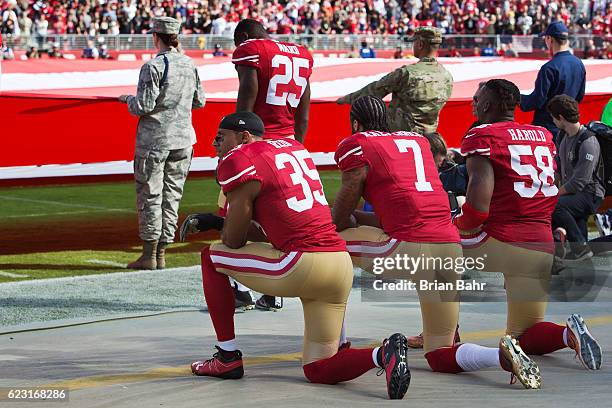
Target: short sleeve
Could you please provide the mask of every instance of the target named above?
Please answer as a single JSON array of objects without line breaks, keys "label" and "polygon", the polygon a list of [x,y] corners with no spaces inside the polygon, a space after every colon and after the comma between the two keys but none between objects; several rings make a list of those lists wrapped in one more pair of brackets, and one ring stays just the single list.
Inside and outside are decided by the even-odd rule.
[{"label": "short sleeve", "polygon": [[224,194],[227,194],[239,186],[249,181],[256,180],[262,182],[261,178],[257,173],[255,166],[249,157],[244,153],[239,150],[234,150],[227,154],[220,162],[217,171],[217,178],[218,182],[222,188]]},{"label": "short sleeve", "polygon": [[461,144],[461,155],[468,157],[476,155],[489,157],[491,152],[491,132],[488,123],[484,125],[478,126],[471,129],[468,132],[464,137]]},{"label": "short sleeve", "polygon": [[260,68],[259,61],[260,60],[259,49],[255,41],[246,41],[235,49],[232,55],[232,61],[235,65],[239,65],[252,67],[258,69]]},{"label": "short sleeve", "polygon": [[369,164],[363,155],[362,147],[358,139],[356,134],[343,140],[339,145],[335,153],[334,159],[341,171],[346,172]]}]

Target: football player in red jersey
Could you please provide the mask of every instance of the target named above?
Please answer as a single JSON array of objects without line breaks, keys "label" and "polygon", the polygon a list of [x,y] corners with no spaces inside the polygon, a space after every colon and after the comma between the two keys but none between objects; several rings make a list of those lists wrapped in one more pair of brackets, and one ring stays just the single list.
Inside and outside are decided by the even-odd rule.
[{"label": "football player in red jersey", "polygon": [[[303,143],[307,129],[310,104],[310,90],[309,79],[312,72],[313,62],[312,56],[304,46],[272,40],[261,23],[252,19],[243,19],[236,27],[234,34],[234,41],[236,48],[232,56],[239,78],[239,88],[236,106],[236,112],[247,111],[256,113],[262,120],[265,126],[264,139],[284,138],[294,138]],[[211,214],[191,214],[182,222],[180,237],[182,242],[187,234],[199,232],[214,227],[207,222]],[[282,299],[264,294],[255,304],[258,309],[276,311],[282,308]],[[248,303],[251,297],[246,287],[238,285],[235,294],[237,305]],[[218,202],[222,214],[224,213],[225,197],[221,191]]]},{"label": "football player in red jersey", "polygon": [[[459,304],[456,284],[461,270],[455,266],[463,265],[459,234],[451,221],[448,197],[442,186],[428,140],[418,133],[400,131],[388,134],[386,106],[380,98],[365,95],[354,102],[350,116],[353,135],[343,140],[335,153],[335,159],[342,172],[342,184],[333,208],[333,219],[354,261],[367,270],[372,270],[379,259],[378,265],[389,265],[386,261],[396,259],[424,259],[418,267],[412,264],[412,268],[396,265],[382,272],[383,277],[410,279],[415,283],[421,306],[425,357],[433,371],[455,373],[471,369],[497,366],[516,375],[527,388],[539,388],[539,371],[534,362],[507,336],[502,337],[499,348],[487,348],[474,344],[455,344],[455,335],[459,313]],[[361,197],[372,203],[375,213],[355,210]],[[437,282],[449,283],[443,291],[428,285]],[[481,360],[473,360],[476,353]]]},{"label": "football player in red jersey", "polygon": [[234,42],[237,47],[231,57],[239,76],[239,87],[236,111],[251,111],[260,116],[265,126],[264,138],[268,139],[292,137],[303,143],[307,129],[310,104],[310,89],[309,80],[313,66],[313,57],[304,46],[270,39],[262,23],[252,19],[246,19],[239,22],[234,32]]},{"label": "football player in red jersey", "polygon": [[[392,335],[378,348],[358,349],[348,347],[338,348],[342,321],[353,279],[353,266],[344,242],[335,231],[319,175],[309,154],[301,143],[291,139],[263,140],[264,126],[258,116],[250,112],[238,112],[225,117],[221,123],[214,144],[222,159],[219,164],[217,178],[227,196],[228,210],[221,235],[223,244],[214,244],[202,251],[202,277],[205,298],[217,337],[217,351],[211,359],[192,363],[192,374],[230,379],[243,377],[242,355],[238,348],[234,330],[234,301],[228,276],[256,290],[278,296],[299,297],[303,305],[305,326],[304,335],[303,368],[306,378],[314,383],[332,384],[353,379],[377,366],[385,369],[388,394],[391,399],[401,399],[407,390],[410,378],[406,360],[406,338],[398,333]],[[266,240],[271,243],[256,242]]]},{"label": "football player in red jersey", "polygon": [[520,92],[513,83],[502,79],[488,80],[479,92],[476,108],[478,119],[483,124],[468,131],[462,142],[462,154],[466,155],[469,178],[466,201],[459,216],[454,221],[461,231],[476,231],[470,236],[462,239],[464,254],[475,257],[487,255],[485,270],[502,272],[504,276],[508,312],[506,333],[519,340],[521,348],[528,354],[542,355],[568,347],[574,350],[585,368],[594,370],[601,367],[602,349],[589,331],[582,317],[576,314],[570,315],[565,326],[544,321],[554,248],[551,230],[551,218],[557,199],[558,190],[555,184],[555,160],[556,150],[551,133],[542,127],[520,124],[515,121],[514,110],[520,99]]}]

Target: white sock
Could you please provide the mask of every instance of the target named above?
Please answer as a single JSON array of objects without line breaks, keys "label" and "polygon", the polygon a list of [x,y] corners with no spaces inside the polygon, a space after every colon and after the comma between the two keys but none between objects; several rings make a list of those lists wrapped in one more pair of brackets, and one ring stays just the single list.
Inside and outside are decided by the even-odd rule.
[{"label": "white sock", "polygon": [[346,343],[347,343],[346,330],[345,324],[346,325],[345,321],[344,319],[340,335],[339,346],[341,346]]},{"label": "white sock", "polygon": [[373,349],[372,356],[373,361],[376,367],[382,368],[379,364],[377,357],[378,356],[378,352],[380,348],[381,347],[377,347]]},{"label": "white sock", "polygon": [[491,348],[469,343],[465,343],[458,347],[455,357],[457,364],[466,372],[479,370],[490,367],[500,367],[499,354],[499,348]]},{"label": "white sock", "polygon": [[566,346],[569,347],[568,342],[568,331],[567,326],[564,330],[563,335],[563,341]]},{"label": "white sock", "polygon": [[235,351],[238,349],[238,345],[236,340],[235,338],[233,339],[228,341],[218,342],[218,345],[222,350],[227,351]]},{"label": "white sock", "polygon": [[235,285],[237,290],[241,292],[246,292],[250,290],[249,288],[237,281],[235,281]]}]

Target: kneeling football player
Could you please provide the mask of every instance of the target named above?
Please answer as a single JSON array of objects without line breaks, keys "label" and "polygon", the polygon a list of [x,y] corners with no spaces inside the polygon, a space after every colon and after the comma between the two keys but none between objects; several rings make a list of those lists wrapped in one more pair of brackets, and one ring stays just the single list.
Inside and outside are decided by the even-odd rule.
[{"label": "kneeling football player", "polygon": [[217,352],[210,360],[192,362],[191,371],[196,375],[235,379],[243,377],[243,365],[234,330],[234,301],[228,276],[255,290],[276,296],[299,297],[303,305],[305,328],[304,333],[303,368],[306,378],[314,383],[332,384],[353,379],[378,366],[386,372],[388,396],[393,399],[401,399],[407,390],[410,376],[406,362],[406,338],[398,333],[392,335],[379,347],[366,349],[338,348],[344,314],[353,279],[353,266],[344,241],[336,233],[318,173],[310,156],[301,143],[291,139],[262,140],[263,122],[252,112],[238,112],[225,117],[221,123],[213,145],[222,156],[218,166],[217,179],[227,197],[228,209],[221,236],[222,244],[214,244],[202,251],[202,275],[205,298],[217,337]]},{"label": "kneeling football player", "polygon": [[[451,220],[449,200],[442,186],[428,140],[418,133],[400,131],[392,133],[388,131],[386,106],[379,97],[365,96],[355,101],[351,108],[350,116],[353,135],[343,140],[335,153],[335,159],[342,172],[342,184],[333,207],[333,218],[341,237],[345,239],[354,263],[369,271],[376,259],[420,258],[424,261],[414,270],[391,269],[383,273],[383,277],[410,279],[415,282],[421,307],[425,356],[432,370],[437,372],[456,373],[473,369],[496,366],[517,376],[527,388],[539,388],[539,371],[535,364],[509,336],[501,337],[499,348],[488,348],[473,344],[456,344],[455,339],[459,313],[459,304],[456,283],[461,276],[452,268],[446,268],[434,260],[457,260],[451,264],[458,264],[462,254],[459,235]],[[361,196],[373,205],[374,213],[356,210]],[[437,282],[447,283],[443,291],[429,285]]]},{"label": "kneeling football player", "polygon": [[555,185],[555,160],[556,150],[552,134],[545,128],[517,123],[514,116],[515,108],[520,103],[520,91],[512,82],[502,79],[493,79],[486,82],[475,98],[475,109],[481,125],[471,129],[463,139],[461,149],[466,156],[469,179],[466,201],[462,208],[462,215],[454,219],[459,230],[475,232],[462,239],[464,253],[473,257],[486,257],[486,272],[503,272],[507,299],[507,324],[506,333],[518,339],[524,352],[530,355],[542,355],[566,348],[572,348],[584,367],[591,370],[601,369],[602,349],[579,314],[571,314],[564,326],[544,321],[548,298],[554,249],[551,228],[552,215],[557,199],[558,189]]}]

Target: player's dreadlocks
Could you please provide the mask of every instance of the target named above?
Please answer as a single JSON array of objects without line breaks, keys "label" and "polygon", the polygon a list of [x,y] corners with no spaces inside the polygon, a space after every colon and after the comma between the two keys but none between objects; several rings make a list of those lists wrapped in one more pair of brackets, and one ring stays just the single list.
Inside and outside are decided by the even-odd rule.
[{"label": "player's dreadlocks", "polygon": [[374,130],[378,131],[389,132],[389,126],[387,122],[387,115],[386,106],[382,99],[375,96],[366,95],[359,98],[352,104],[350,115],[351,122],[356,119],[366,130]]},{"label": "player's dreadlocks", "polygon": [[520,92],[517,86],[513,83],[504,79],[493,79],[486,82],[484,86],[495,94],[499,103],[500,111],[505,112],[510,111],[514,111],[515,107],[520,103]]}]

